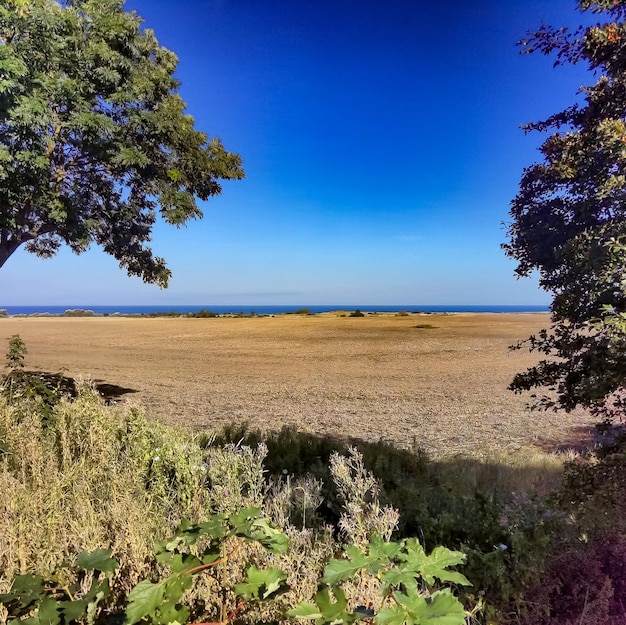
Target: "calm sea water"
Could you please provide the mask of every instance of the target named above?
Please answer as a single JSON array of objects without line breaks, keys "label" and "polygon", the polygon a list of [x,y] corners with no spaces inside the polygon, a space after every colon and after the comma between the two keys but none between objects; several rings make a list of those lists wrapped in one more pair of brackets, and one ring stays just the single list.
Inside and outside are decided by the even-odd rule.
[{"label": "calm sea water", "polygon": [[472,312],[511,313],[548,312],[548,305],[529,305],[513,306],[491,305],[385,305],[315,305],[310,306],[282,305],[266,305],[262,306],[240,305],[159,305],[144,306],[140,305],[123,305],[103,306],[79,304],[58,306],[3,306],[0,302],[0,309],[6,309],[9,315],[27,315],[40,313],[58,315],[62,314],[69,309],[81,309],[90,310],[97,314],[148,314],[173,312],[182,314],[204,310],[220,314],[239,313],[248,314],[255,313],[260,315],[292,313],[299,310],[307,309],[312,313],[326,312],[336,310],[342,310],[353,311],[358,309],[364,312],[428,312],[432,313],[443,312]]}]

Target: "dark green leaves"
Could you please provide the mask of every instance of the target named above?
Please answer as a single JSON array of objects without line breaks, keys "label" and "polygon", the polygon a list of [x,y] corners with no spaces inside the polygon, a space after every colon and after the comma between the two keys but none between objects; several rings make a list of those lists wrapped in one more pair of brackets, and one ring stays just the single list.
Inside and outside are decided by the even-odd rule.
[{"label": "dark green leaves", "polygon": [[[170,623],[185,623],[189,617],[189,610],[182,602],[183,594],[193,586],[194,579],[203,574],[211,576],[221,588],[224,583],[222,576],[223,568],[230,556],[227,545],[234,539],[259,542],[268,550],[277,553],[284,551],[288,545],[286,536],[279,531],[266,519],[260,516],[260,510],[256,508],[246,508],[233,515],[216,514],[204,522],[195,524],[184,520],[173,538],[158,543],[156,550],[157,561],[169,567],[173,574],[157,583],[146,580],[139,583],[130,593],[128,606],[126,611],[127,625],[133,625],[141,621],[148,621],[156,625],[166,625]],[[245,582],[234,585],[233,589],[237,596],[246,601],[262,601],[272,598],[285,589],[286,574],[276,568],[259,569],[253,565],[247,569]],[[189,547],[197,544],[200,539],[205,546],[196,556],[188,551]]]},{"label": "dark green leaves", "polygon": [[511,204],[508,243],[503,246],[507,255],[519,262],[516,271],[520,277],[538,272],[541,287],[552,294],[552,328],[527,342],[526,347],[545,356],[538,364],[515,377],[511,386],[517,392],[542,388],[548,391],[536,399],[535,407],[570,410],[579,406],[587,408],[604,420],[626,415],[624,396],[626,388],[626,332],[610,322],[605,323],[607,306],[618,315],[626,311],[626,287],[622,278],[626,270],[626,256],[612,245],[610,241],[623,241],[626,236],[626,152],[624,148],[626,140],[626,13],[622,2],[593,2],[579,1],[580,9],[589,8],[609,20],[574,31],[546,26],[540,27],[524,44],[526,52],[538,51],[556,56],[557,64],[584,63],[595,72],[595,84],[583,87],[584,100],[545,120],[527,125],[525,129],[551,133],[541,147],[543,159],[525,170],[518,193]]},{"label": "dark green leaves", "polygon": [[77,559],[76,568],[79,582],[85,578],[85,573],[93,571],[95,573],[88,591],[80,599],[72,595],[80,589],[80,583],[75,584],[70,590],[57,583],[44,582],[43,577],[32,575],[20,575],[15,578],[9,593],[0,595],[0,602],[7,607],[10,618],[8,622],[16,624],[26,623],[28,625],[64,625],[85,620],[87,613],[96,616],[101,601],[109,596],[109,584],[108,579],[118,567],[117,561],[112,558],[109,550],[99,549],[92,552],[82,552]]},{"label": "dark green leaves", "polygon": [[247,570],[247,577],[245,582],[234,586],[235,593],[244,599],[249,600],[266,600],[275,595],[285,588],[284,584],[287,578],[286,574],[276,568],[272,568],[261,570],[257,569],[254,565]]},{"label": "dark green leaves", "polygon": [[[428,556],[416,539],[410,539],[397,543],[385,542],[378,537],[374,537],[364,550],[351,546],[345,548],[346,558],[331,560],[325,569],[322,581],[328,585],[317,592],[315,604],[303,602],[288,614],[294,618],[315,620],[318,625],[345,623],[349,624],[361,618],[374,618],[379,625],[417,625],[421,624],[440,625],[460,625],[465,622],[465,613],[462,605],[451,593],[449,589],[429,591],[436,584],[436,580],[464,585],[471,585],[462,574],[447,569],[463,562],[465,558],[464,554],[441,547],[436,548]],[[377,614],[365,608],[349,609],[344,592],[339,584],[364,574],[377,581],[384,606]]]},{"label": "dark green leaves", "polygon": [[[0,235],[0,267],[19,246],[27,244],[27,250],[48,257],[58,248],[49,241],[63,241],[79,254],[92,242],[99,244],[131,274],[166,287],[170,275],[162,259],[154,256],[148,244],[156,210],[169,222],[178,226],[201,215],[196,198],[204,200],[221,192],[220,179],[242,179],[241,159],[195,128],[177,91],[180,83],[174,78],[177,56],[159,45],[152,31],[140,29],[141,18],[123,10],[123,3],[116,0],[93,2],[21,2],[4,2],[0,8]],[[130,191],[132,202],[123,200]]]}]

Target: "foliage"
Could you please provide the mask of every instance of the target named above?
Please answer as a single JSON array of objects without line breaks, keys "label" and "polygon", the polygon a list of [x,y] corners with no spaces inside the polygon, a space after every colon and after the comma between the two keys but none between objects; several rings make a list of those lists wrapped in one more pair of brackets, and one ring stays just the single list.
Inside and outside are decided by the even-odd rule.
[{"label": "foliage", "polygon": [[25,356],[28,352],[25,342],[21,339],[20,335],[16,334],[9,337],[8,349],[6,356],[6,362],[5,367],[9,369],[12,372],[23,369]]},{"label": "foliage", "polygon": [[[261,518],[259,509],[248,508],[229,515],[218,514],[199,524],[183,523],[173,538],[161,542],[157,545],[156,554],[157,561],[169,567],[173,574],[157,582],[143,581],[129,592],[126,613],[126,624],[131,625],[140,622],[166,625],[173,622],[183,623],[189,621],[190,609],[181,603],[184,593],[192,587],[195,577],[204,572],[210,572],[216,581],[218,593],[222,592],[227,561],[234,555],[237,545],[229,539],[238,538],[255,541],[271,552],[278,553],[286,551],[288,544],[287,537],[272,526],[267,519]],[[284,590],[285,574],[276,568],[261,570],[252,565],[247,568],[244,580],[232,589],[239,600],[234,609],[227,613],[225,602],[221,605],[220,623],[232,621],[246,603],[253,600],[266,601]],[[188,547],[196,544],[203,537],[203,547],[197,555],[189,553]]]},{"label": "foliage", "polygon": [[[465,610],[449,588],[437,589],[436,581],[464,585],[470,584],[463,575],[447,569],[462,562],[464,555],[438,546],[429,556],[415,539],[392,544],[374,536],[364,549],[345,547],[346,558],[330,560],[320,582],[325,585],[317,592],[314,603],[303,602],[288,612],[290,616],[299,619],[315,619],[317,623],[352,623],[359,619],[375,617],[376,623],[461,625],[465,620]],[[201,618],[212,617],[201,611],[193,613],[189,606],[189,591],[198,577],[207,573],[215,580],[215,592],[224,596],[226,564],[238,545],[233,539],[257,542],[271,553],[279,554],[286,551],[289,540],[255,509],[244,509],[232,515],[217,514],[198,524],[183,522],[174,536],[157,544],[156,560],[172,572],[158,581],[142,580],[126,596],[125,624],[145,623],[164,625],[188,622],[191,616]],[[83,621],[95,623],[110,596],[109,582],[118,565],[107,550],[102,549],[89,553],[81,552],[72,571],[62,570],[45,581],[41,576],[28,574],[16,576],[8,593],[0,595],[0,602],[7,609],[8,623],[28,622],[33,625],[57,625]],[[260,569],[250,564],[242,581],[229,589],[236,597],[236,607],[228,612],[223,602],[218,623],[228,623],[241,619],[246,608],[253,602],[268,601],[285,591],[286,574],[274,567]],[[370,608],[350,607],[341,585],[360,575],[359,585],[363,583],[363,574],[376,579],[381,599],[377,614]],[[201,541],[203,546],[195,555],[189,549]],[[84,584],[88,572],[92,572],[90,584]]]},{"label": "foliage", "polygon": [[519,262],[515,273],[524,277],[537,270],[542,288],[553,293],[551,328],[529,338],[527,344],[531,350],[549,357],[514,378],[511,388],[519,392],[545,386],[549,391],[536,400],[538,407],[570,410],[578,406],[588,408],[603,418],[613,418],[625,414],[626,354],[626,282],[623,277],[626,266],[626,175],[626,52],[626,3],[622,0],[578,0],[579,9],[606,16],[606,21],[570,32],[544,25],[522,42],[524,53],[556,54],[555,65],[584,62],[597,78],[595,84],[580,88],[584,100],[542,121],[526,124],[526,131],[552,132],[541,147],[543,160],[528,167],[523,174],[518,195],[512,202],[508,244],[503,246],[507,254]]},{"label": "foliage", "polygon": [[124,12],[122,0],[42,0],[38,2],[8,0],[0,5],[0,267],[20,245],[41,257],[51,257],[63,242],[79,254],[95,241],[131,274],[166,287],[170,273],[162,259],[154,256],[147,244],[158,213],[167,223],[179,226],[202,215],[195,198],[205,200],[221,191],[218,180],[244,177],[239,156],[225,151],[218,139],[209,140],[205,134],[195,129],[193,118],[185,113],[185,105],[178,93],[179,83],[174,77],[178,57],[159,45],[152,30],[141,28],[142,20],[133,12]]},{"label": "foliage", "polygon": [[[9,593],[0,594],[0,604],[5,604],[9,617],[6,622],[16,625],[23,622],[32,625],[59,625],[82,621],[92,624],[98,620],[102,612],[103,603],[110,597],[110,580],[118,565],[108,550],[100,549],[91,552],[83,552],[78,556],[74,573],[74,581],[68,584],[68,578],[64,570],[45,581],[40,575],[26,574],[15,576]],[[89,578],[86,592],[82,589]]]},{"label": "foliage", "polygon": [[[469,586],[468,580],[461,574],[447,569],[463,562],[464,555],[439,546],[428,556],[415,538],[397,543],[385,541],[379,537],[373,536],[369,542],[360,548],[353,545],[345,548],[345,558],[331,560],[325,568],[322,580],[324,584],[316,594],[314,603],[305,602],[288,612],[291,617],[304,620],[315,620],[316,625],[339,623],[349,624],[363,618],[373,619],[380,625],[417,625],[421,624],[460,625],[465,622],[466,614],[461,603],[454,597],[449,588],[436,589],[435,580]],[[342,582],[346,582],[355,577],[360,577],[360,584],[374,584],[378,592],[378,602],[371,588],[368,593],[374,607],[366,606],[351,607],[342,586]]]},{"label": "foliage", "polygon": [[102,399],[90,387],[82,387],[74,400],[61,396],[51,408],[35,396],[23,395],[8,404],[0,399],[0,440],[6,453],[0,453],[0,586],[17,573],[33,570],[42,575],[49,574],[78,550],[111,549],[120,562],[120,576],[124,588],[148,572],[145,563],[152,542],[167,535],[183,517],[197,519],[206,515],[211,503],[206,484],[203,452],[181,433],[148,421],[138,408],[118,410],[104,405]]}]

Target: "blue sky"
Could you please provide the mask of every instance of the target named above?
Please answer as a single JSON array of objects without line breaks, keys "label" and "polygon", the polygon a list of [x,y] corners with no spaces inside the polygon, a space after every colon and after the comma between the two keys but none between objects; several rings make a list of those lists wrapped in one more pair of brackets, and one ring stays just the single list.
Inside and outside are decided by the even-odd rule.
[{"label": "blue sky", "polygon": [[572,0],[450,0],[438,3],[421,0],[186,0],[127,0],[126,8],[138,11],[162,44],[178,54],[182,96],[200,128],[243,157],[247,179],[224,184],[222,195],[202,204],[205,217],[179,230],[160,224],[155,228],[152,246],[174,272],[167,291],[129,277],[97,247],[78,257],[65,248],[53,260],[41,260],[20,250],[0,270],[0,305],[231,304],[543,304],[550,300],[533,279],[515,280],[514,265],[502,252],[509,202],[515,195],[523,168],[537,159],[541,135],[525,135],[518,127],[524,122],[544,118],[574,102],[579,85],[593,80],[583,67],[552,68],[552,59],[537,55],[521,56],[515,42],[543,21],[556,25],[578,25],[583,19]]}]

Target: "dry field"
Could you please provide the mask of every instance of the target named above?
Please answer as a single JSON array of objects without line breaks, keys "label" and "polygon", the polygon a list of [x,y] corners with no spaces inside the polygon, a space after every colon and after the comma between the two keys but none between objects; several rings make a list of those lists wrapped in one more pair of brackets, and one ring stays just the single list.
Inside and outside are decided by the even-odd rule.
[{"label": "dry field", "polygon": [[[278,429],[287,423],[307,432],[328,433],[371,440],[385,439],[405,448],[417,444],[436,455],[512,449],[536,444],[547,450],[579,441],[592,421],[585,415],[530,412],[525,409],[527,398],[516,396],[505,388],[515,373],[537,360],[525,351],[509,352],[507,347],[548,324],[547,314],[458,314],[450,315],[368,316],[364,318],[343,318],[331,315],[305,317],[292,315],[257,318],[219,318],[211,319],[102,317],[90,318],[0,318],[0,338],[19,333],[28,346],[27,368],[102,381],[134,391],[123,395],[125,401],[140,402],[154,418],[195,428],[212,430],[228,423],[248,422],[252,428]],[[418,328],[419,324],[432,324],[435,328]]]}]

